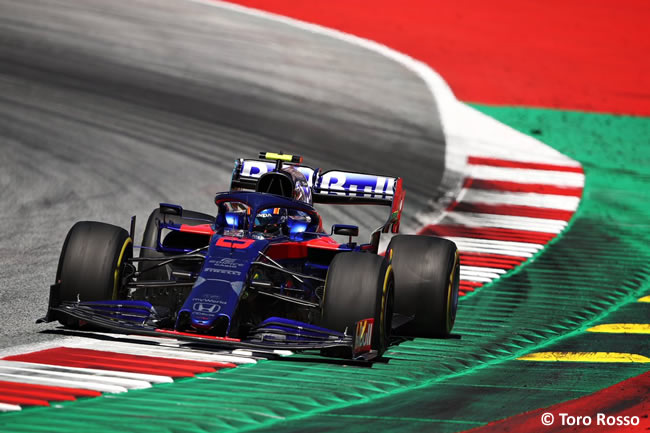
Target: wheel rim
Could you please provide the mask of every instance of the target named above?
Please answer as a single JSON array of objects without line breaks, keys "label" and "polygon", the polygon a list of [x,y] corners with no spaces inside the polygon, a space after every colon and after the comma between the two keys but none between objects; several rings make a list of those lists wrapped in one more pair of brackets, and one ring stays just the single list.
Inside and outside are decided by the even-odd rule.
[{"label": "wheel rim", "polygon": [[119,255],[114,272],[114,279],[112,299],[114,300],[117,299],[121,272],[122,268],[123,260],[128,246],[132,244],[132,240],[129,236],[125,241],[121,249],[120,255]]}]

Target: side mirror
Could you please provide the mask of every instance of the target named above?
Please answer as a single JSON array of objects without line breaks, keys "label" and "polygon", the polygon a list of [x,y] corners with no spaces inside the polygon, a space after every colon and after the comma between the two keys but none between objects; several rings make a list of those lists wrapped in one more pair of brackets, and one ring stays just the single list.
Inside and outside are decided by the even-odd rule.
[{"label": "side mirror", "polygon": [[351,225],[337,224],[332,225],[332,234],[338,235],[349,236],[348,244],[352,244],[352,237],[358,236],[359,230],[358,226]]},{"label": "side mirror", "polygon": [[332,225],[332,234],[339,235],[354,237],[358,236],[359,232],[358,226],[351,225],[337,224]]},{"label": "side mirror", "polygon": [[182,217],[183,210],[182,206],[174,204],[164,203],[160,203],[159,205],[159,209],[161,213],[171,215],[175,215],[181,217]]}]

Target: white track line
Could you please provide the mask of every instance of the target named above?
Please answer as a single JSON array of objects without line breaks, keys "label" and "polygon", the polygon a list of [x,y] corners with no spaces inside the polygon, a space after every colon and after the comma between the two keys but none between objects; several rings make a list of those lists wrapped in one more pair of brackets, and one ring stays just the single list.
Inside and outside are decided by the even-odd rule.
[{"label": "white track line", "polygon": [[487,252],[522,257],[530,257],[545,246],[540,244],[506,241],[481,239],[461,237],[445,236],[445,238],[450,240],[457,244],[460,251],[477,252]]},{"label": "white track line", "polygon": [[485,272],[477,272],[461,271],[460,274],[460,280],[468,280],[471,278],[483,278],[492,280],[500,277],[501,276],[497,273]]},{"label": "white track line", "polygon": [[10,404],[4,403],[0,403],[0,412],[17,411],[18,411],[22,410],[21,406],[17,405]]},{"label": "white track line", "polygon": [[149,388],[153,385],[147,381],[105,376],[100,376],[88,373],[63,371],[48,365],[42,364],[30,364],[11,361],[0,361],[0,372],[6,374],[14,373],[20,375],[25,375],[37,378],[69,379],[83,381],[89,381],[100,384],[111,385],[122,387],[126,389],[142,389]]},{"label": "white track line", "polygon": [[463,276],[461,275],[460,279],[461,283],[463,281],[467,281],[484,283],[488,283],[494,280],[496,278],[491,277],[479,276],[467,275]]},{"label": "white track line", "polygon": [[20,383],[43,385],[52,386],[74,388],[87,389],[105,393],[119,393],[128,392],[127,388],[120,386],[84,380],[75,380],[56,378],[36,376],[20,374],[11,374],[0,372],[0,380],[5,381]]},{"label": "white track line", "polygon": [[467,266],[461,264],[460,269],[461,274],[465,273],[467,275],[478,275],[483,273],[500,274],[505,274],[507,271],[501,268],[488,267],[478,266]]},{"label": "white track line", "polygon": [[124,354],[148,356],[186,360],[209,362],[227,362],[237,364],[253,364],[258,361],[250,357],[234,355],[227,352],[216,353],[202,352],[186,348],[148,345],[119,342],[108,342],[101,340],[86,339],[82,341],[67,342],[62,346],[72,348],[81,348],[103,350]]},{"label": "white track line", "polygon": [[533,193],[503,192],[482,190],[469,188],[465,190],[462,198],[462,202],[475,203],[480,203],[496,205],[519,205],[544,208],[571,211],[575,211],[579,205],[580,197]]},{"label": "white track line", "polygon": [[14,366],[38,369],[45,371],[53,371],[73,373],[95,376],[129,379],[151,383],[169,383],[173,382],[173,378],[166,376],[128,372],[117,370],[111,370],[63,366],[51,364],[37,363],[17,361],[8,361],[0,360],[0,368],[3,366]]},{"label": "white track line", "polygon": [[450,224],[473,228],[489,227],[541,232],[557,234],[563,230],[567,224],[567,221],[559,220],[515,216],[465,212],[451,211],[442,219],[441,224]]},{"label": "white track line", "polygon": [[504,167],[498,167],[479,165],[472,165],[470,168],[470,176],[475,179],[516,182],[526,184],[545,184],[564,187],[582,187],[584,183],[584,174],[580,173],[539,170]]}]

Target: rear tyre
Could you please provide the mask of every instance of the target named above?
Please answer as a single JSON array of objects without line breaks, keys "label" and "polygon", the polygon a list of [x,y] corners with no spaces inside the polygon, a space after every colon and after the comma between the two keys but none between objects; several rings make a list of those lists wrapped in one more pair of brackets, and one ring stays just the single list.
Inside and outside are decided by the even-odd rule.
[{"label": "rear tyre", "polygon": [[93,301],[117,299],[123,297],[122,278],[126,261],[133,256],[132,241],[127,231],[117,226],[98,222],[83,221],[75,224],[69,232],[64,243],[60,257],[57,272],[56,281],[59,285],[59,301]]},{"label": "rear tyre", "polygon": [[[194,211],[183,210],[183,217],[161,213],[159,209],[154,209],[147,220],[141,245],[145,248],[141,248],[139,257],[146,258],[164,258],[167,254],[157,251],[156,250],[158,222],[163,221],[169,223],[190,225],[193,226],[214,222],[214,216]],[[171,280],[171,266],[163,266],[144,273],[141,278],[148,280]],[[146,267],[150,267],[157,262],[141,262],[139,266],[140,271]]]},{"label": "rear tyre", "polygon": [[368,253],[350,252],[352,253],[340,253],[333,258],[328,271],[323,298],[322,316],[321,325],[329,329],[344,332],[347,328],[348,334],[354,334],[356,322],[363,319],[373,318],[375,325],[373,330],[371,346],[373,350],[377,350],[379,357],[385,351],[389,343],[393,306],[393,272],[391,266],[382,257]]},{"label": "rear tyre", "polygon": [[414,316],[413,320],[397,330],[399,334],[417,337],[427,337],[446,336],[450,334],[455,321],[458,299],[460,262],[455,244],[449,240],[429,236],[407,235],[399,235],[392,238],[385,255],[392,264],[395,282],[395,312],[403,315]]}]

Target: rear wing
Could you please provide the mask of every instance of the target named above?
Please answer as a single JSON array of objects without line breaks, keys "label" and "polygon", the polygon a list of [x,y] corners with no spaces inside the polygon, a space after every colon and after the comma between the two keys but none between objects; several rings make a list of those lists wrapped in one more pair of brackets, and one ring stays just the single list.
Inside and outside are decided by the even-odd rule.
[{"label": "rear wing", "polygon": [[[236,159],[231,182],[230,190],[256,190],[257,182],[262,175],[275,170],[277,165],[275,162],[261,160],[247,159]],[[313,187],[317,170],[310,167],[289,163],[283,163],[284,166],[292,166],[305,176],[309,188]]]},{"label": "rear wing", "polygon": [[[235,162],[231,184],[231,190],[256,190],[258,179],[264,174],[278,170],[290,165],[304,175],[307,183],[312,192],[311,199],[313,203],[334,204],[372,205],[391,206],[391,212],[385,224],[378,230],[384,233],[391,232],[398,233],[405,192],[402,186],[402,179],[398,177],[392,177],[338,170],[331,170],[326,172],[296,163],[284,162],[289,160],[290,155],[275,155],[287,157],[282,159],[266,160],[240,159]],[[300,157],[293,157],[295,161]]]},{"label": "rear wing", "polygon": [[375,232],[391,233],[398,233],[405,194],[402,184],[402,179],[384,176],[336,170],[332,170],[318,175],[313,190],[313,203],[338,204],[383,205],[391,207],[391,212],[386,222]]}]

